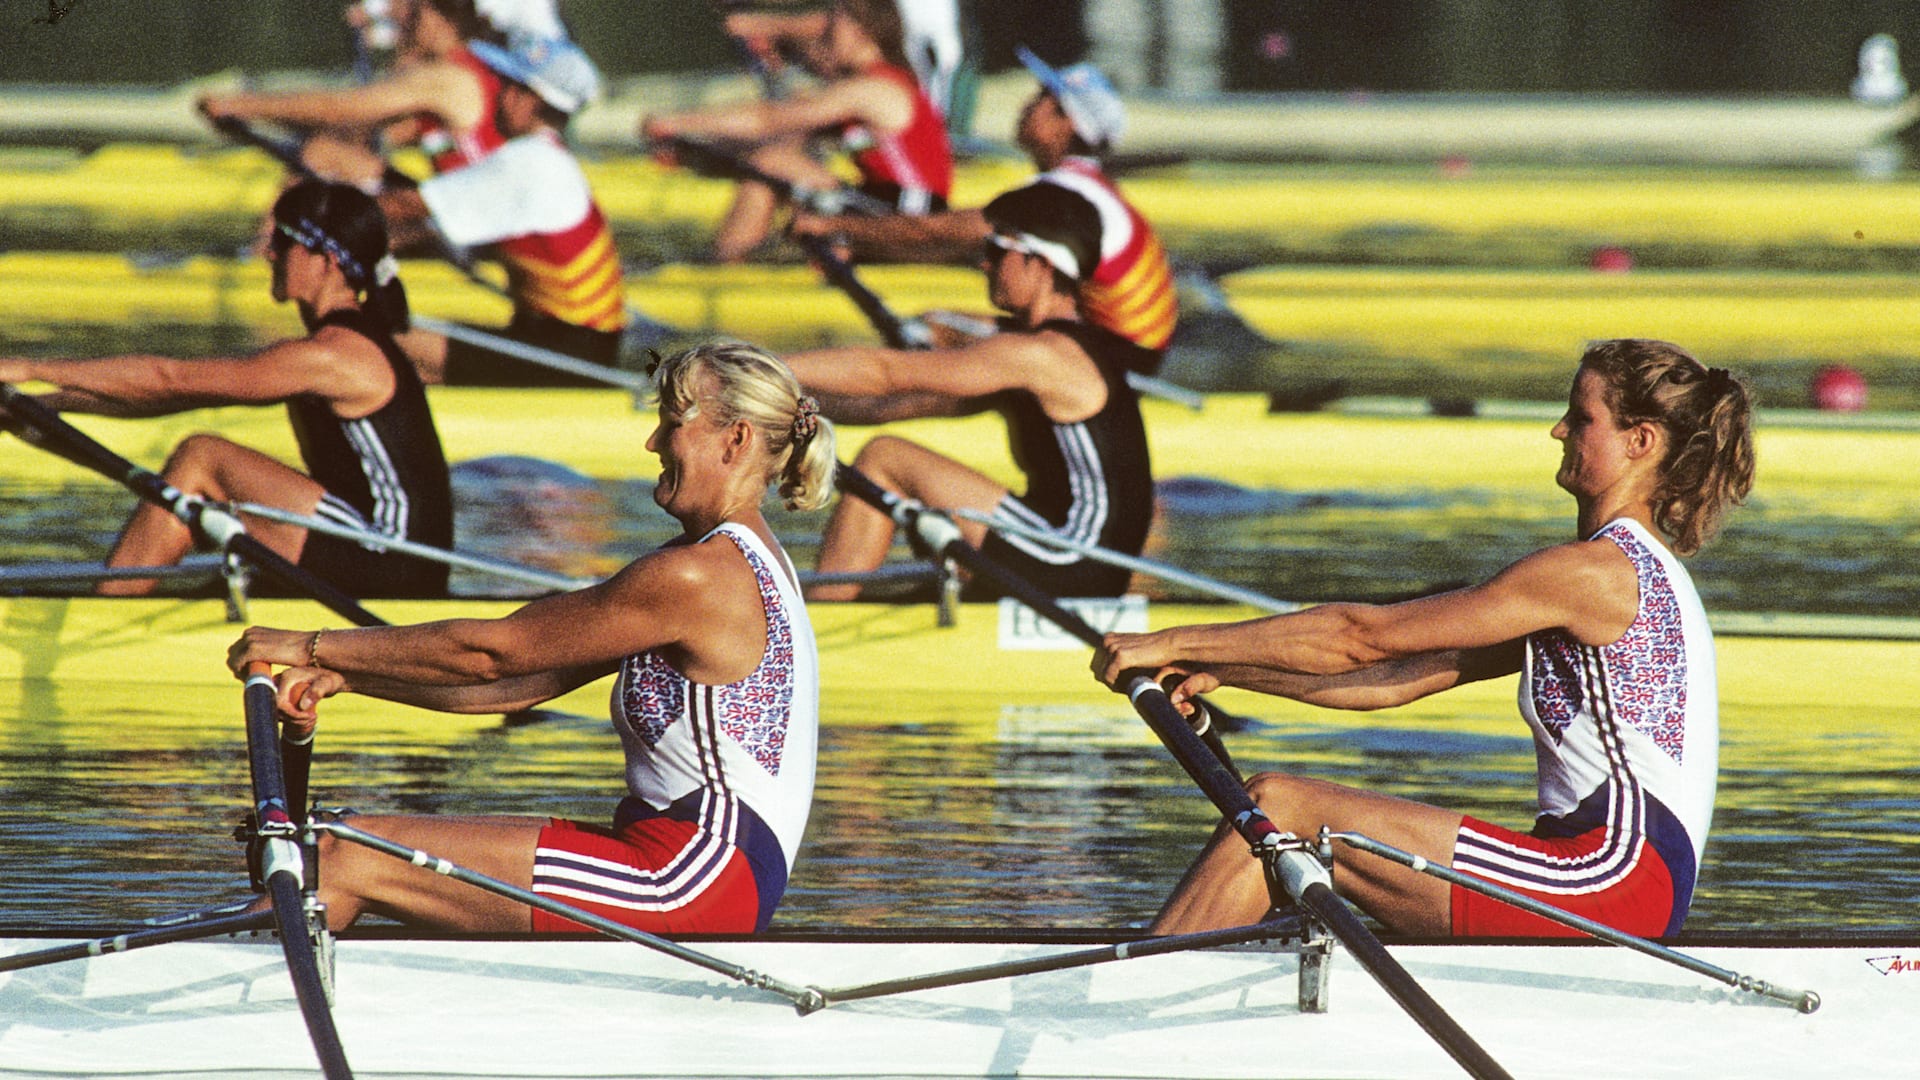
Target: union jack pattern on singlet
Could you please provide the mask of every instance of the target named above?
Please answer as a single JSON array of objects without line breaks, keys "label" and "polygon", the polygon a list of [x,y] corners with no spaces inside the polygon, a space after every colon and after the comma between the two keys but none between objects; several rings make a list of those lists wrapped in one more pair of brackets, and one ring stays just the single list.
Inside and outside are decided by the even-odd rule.
[{"label": "union jack pattern on singlet", "polygon": [[758,665],[746,678],[724,685],[697,684],[679,672],[657,651],[635,654],[622,661],[612,696],[613,719],[626,751],[630,799],[623,806],[622,817],[663,816],[695,825],[681,850],[657,868],[641,868],[544,848],[536,853],[535,890],[628,910],[666,910],[689,904],[715,883],[737,851],[752,864],[770,912],[790,871],[811,803],[817,739],[817,655],[805,609],[792,585],[778,576],[773,554],[748,529],[724,524],[701,542],[724,536],[741,550],[753,572],[766,616],[766,645]]},{"label": "union jack pattern on singlet", "polygon": [[1546,893],[1582,894],[1606,889],[1628,876],[1649,844],[1673,872],[1677,910],[1684,915],[1710,819],[1717,771],[1717,708],[1712,641],[1698,597],[1684,568],[1636,523],[1621,518],[1593,534],[1618,546],[1634,566],[1639,590],[1638,612],[1626,632],[1612,644],[1589,647],[1557,629],[1528,636],[1521,688],[1521,709],[1533,729],[1539,763],[1540,818],[1535,836],[1572,836],[1604,827],[1605,841],[1576,857],[1554,858],[1463,826],[1456,842],[1454,867],[1506,885]]}]

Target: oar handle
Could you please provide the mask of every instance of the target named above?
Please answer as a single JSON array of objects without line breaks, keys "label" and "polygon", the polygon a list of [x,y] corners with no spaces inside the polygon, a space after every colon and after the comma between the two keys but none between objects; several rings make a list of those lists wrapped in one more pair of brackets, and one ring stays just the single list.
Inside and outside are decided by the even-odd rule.
[{"label": "oar handle", "polygon": [[283,766],[278,751],[276,694],[269,664],[254,660],[245,669],[243,697],[261,878],[267,888],[295,992],[326,1080],[349,1080],[351,1073],[332,1017],[318,958],[310,936],[304,892],[304,861],[298,838],[298,826],[289,811]]}]

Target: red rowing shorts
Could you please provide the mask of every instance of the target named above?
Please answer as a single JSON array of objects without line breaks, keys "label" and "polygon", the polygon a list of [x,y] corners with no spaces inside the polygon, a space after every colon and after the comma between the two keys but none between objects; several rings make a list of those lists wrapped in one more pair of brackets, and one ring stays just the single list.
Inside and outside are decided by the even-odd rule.
[{"label": "red rowing shorts", "polygon": [[[661,816],[636,821],[619,830],[557,818],[540,832],[534,867],[534,892],[648,933],[751,933],[756,929],[761,905],[755,878],[745,854],[692,824]],[[535,908],[532,925],[536,933],[573,933],[587,929],[574,921]]]},{"label": "red rowing shorts", "polygon": [[[1462,839],[1471,831],[1475,849],[1498,848],[1504,862],[1512,861],[1511,877],[1458,868],[1569,912],[1637,936],[1658,937],[1666,933],[1676,907],[1675,885],[1667,864],[1652,844],[1639,839],[1634,857],[1621,860],[1617,870],[1598,876],[1571,871],[1590,862],[1611,842],[1604,826],[1569,838],[1540,837],[1465,817],[1461,825]],[[1451,888],[1451,933],[1461,937],[1582,937],[1581,932],[1454,884]],[[1567,884],[1523,884],[1527,880],[1544,883],[1559,879]]]}]

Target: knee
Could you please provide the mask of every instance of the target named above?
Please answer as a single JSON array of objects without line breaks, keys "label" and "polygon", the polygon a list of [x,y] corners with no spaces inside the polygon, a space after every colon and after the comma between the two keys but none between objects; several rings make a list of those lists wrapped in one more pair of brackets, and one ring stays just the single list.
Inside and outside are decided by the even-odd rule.
[{"label": "knee", "polygon": [[888,435],[877,435],[864,444],[855,459],[855,466],[877,480],[898,482],[906,474],[912,471],[907,465],[917,445],[899,437]]},{"label": "knee", "polygon": [[1268,812],[1270,817],[1275,816],[1278,809],[1294,807],[1301,803],[1307,786],[1303,779],[1289,774],[1274,772],[1260,772],[1249,778],[1246,783],[1247,791],[1256,804]]},{"label": "knee", "polygon": [[205,494],[208,483],[216,476],[232,445],[230,441],[218,435],[202,432],[188,435],[173,449],[163,469],[163,474],[168,483],[182,490],[197,494]]}]

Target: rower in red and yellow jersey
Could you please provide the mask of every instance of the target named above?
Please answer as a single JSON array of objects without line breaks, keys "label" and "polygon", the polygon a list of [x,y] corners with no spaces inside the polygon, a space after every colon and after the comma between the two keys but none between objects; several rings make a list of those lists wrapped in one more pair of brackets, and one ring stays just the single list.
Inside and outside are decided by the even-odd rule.
[{"label": "rower in red and yellow jersey", "polygon": [[1081,290],[1082,315],[1091,323],[1109,330],[1156,354],[1164,351],[1177,323],[1176,292],[1168,257],[1156,234],[1135,208],[1125,200],[1094,157],[1071,156],[1034,181],[1058,185],[1083,196],[1101,212],[1102,224],[1101,262]]},{"label": "rower in red and yellow jersey", "polygon": [[712,251],[715,262],[742,262],[772,234],[775,217],[792,190],[831,191],[842,186],[844,178],[808,154],[809,138],[838,134],[853,157],[863,189],[911,216],[945,208],[954,170],[944,119],[911,73],[904,49],[901,16],[892,0],[834,0],[820,39],[801,46],[803,62],[823,81],[819,89],[790,97],[646,116],[640,133],[662,150],[682,140],[705,144],[737,157],[757,175],[739,182],[733,202],[717,227]]},{"label": "rower in red and yellow jersey", "polygon": [[[429,225],[455,246],[484,248],[506,266],[514,312],[505,337],[608,366],[617,361],[626,314],[621,266],[607,220],[595,201],[579,163],[568,150],[559,132],[570,115],[598,92],[598,75],[579,48],[564,40],[518,39],[510,49],[477,42],[470,47],[502,80],[496,124],[508,140],[482,160],[423,182],[417,191],[383,194],[381,204],[402,234],[425,232]],[[483,348],[427,331],[413,331],[402,342],[427,381],[468,384],[545,385],[591,385],[591,380],[528,367]]]},{"label": "rower in red and yellow jersey", "polygon": [[377,132],[383,148],[418,145],[428,153],[437,174],[475,162],[506,141],[496,119],[500,82],[499,75],[469,50],[470,43],[498,39],[499,31],[477,12],[471,0],[390,0],[389,9],[399,35],[392,72],[364,85],[284,91],[207,94],[198,102],[209,118],[283,123],[308,133],[301,150],[302,170],[315,176],[352,184],[372,192],[385,163],[369,152],[367,135]]}]

